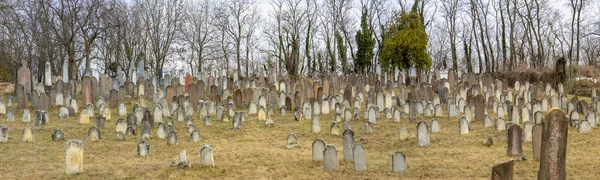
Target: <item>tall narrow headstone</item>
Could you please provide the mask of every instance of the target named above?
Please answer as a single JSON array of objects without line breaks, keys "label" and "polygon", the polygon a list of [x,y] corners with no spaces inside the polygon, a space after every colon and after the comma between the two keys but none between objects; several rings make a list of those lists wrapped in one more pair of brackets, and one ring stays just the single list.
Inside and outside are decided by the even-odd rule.
[{"label": "tall narrow headstone", "polygon": [[538,179],[566,179],[566,163],[568,130],[569,122],[565,114],[559,109],[551,109],[550,111],[542,121],[543,130],[542,131],[542,147],[539,170],[538,173]]},{"label": "tall narrow headstone", "polygon": [[350,129],[346,129],[343,133],[343,150],[344,160],[347,161],[353,161],[353,152],[352,150],[354,146],[354,132]]},{"label": "tall narrow headstone", "polygon": [[508,135],[508,142],[507,155],[510,156],[520,156],[523,154],[522,151],[522,133],[523,131],[520,126],[516,124],[511,124],[513,125],[510,125],[507,131]]}]

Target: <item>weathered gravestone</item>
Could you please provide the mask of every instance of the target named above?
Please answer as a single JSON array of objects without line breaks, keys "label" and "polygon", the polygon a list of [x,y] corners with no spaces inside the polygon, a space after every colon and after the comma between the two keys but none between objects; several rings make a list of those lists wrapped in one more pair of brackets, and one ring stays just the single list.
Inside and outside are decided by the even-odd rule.
[{"label": "weathered gravestone", "polygon": [[462,135],[468,134],[469,132],[469,126],[470,126],[468,121],[466,117],[464,116],[462,116],[459,120],[459,133]]},{"label": "weathered gravestone", "polygon": [[288,135],[287,138],[286,144],[286,148],[291,149],[296,147],[297,145],[297,138],[295,134],[293,133],[292,133]]},{"label": "weathered gravestone", "polygon": [[336,149],[333,145],[326,145],[324,152],[323,150],[324,167],[325,171],[333,171],[338,170],[338,160],[337,155],[338,153]]},{"label": "weathered gravestone", "polygon": [[143,140],[142,141],[141,140],[139,144],[138,142],[137,148],[138,156],[142,156],[143,157],[148,155],[150,150],[150,145],[147,141]]},{"label": "weathered gravestone", "polygon": [[325,160],[323,159],[324,153],[323,153],[325,149],[325,142],[321,139],[316,139],[312,144],[312,160],[315,161],[321,161]]},{"label": "weathered gravestone", "polygon": [[542,132],[543,128],[542,124],[537,124],[533,126],[532,131],[532,142],[533,156],[535,160],[540,160],[542,144]]},{"label": "weathered gravestone", "polygon": [[343,146],[344,151],[343,153],[345,162],[346,161],[353,161],[353,154],[352,150],[354,146],[354,132],[350,129],[346,129],[343,133]]},{"label": "weathered gravestone", "polygon": [[512,124],[508,129],[508,142],[507,155],[510,156],[520,156],[523,154],[522,149],[522,133],[523,131],[520,126],[516,124]]},{"label": "weathered gravestone", "polygon": [[201,161],[201,165],[203,166],[214,167],[215,165],[214,159],[213,156],[213,150],[211,146],[207,144],[200,149]]},{"label": "weathered gravestone", "polygon": [[1,124],[0,125],[0,143],[4,143],[8,142],[8,128]]},{"label": "weathered gravestone", "polygon": [[354,167],[356,171],[365,171],[366,169],[365,148],[360,144],[355,144],[352,151],[353,151],[353,153]]},{"label": "weathered gravestone", "polygon": [[566,163],[567,147],[568,125],[569,123],[564,113],[558,109],[551,109],[542,122],[543,129],[542,132],[542,148],[540,159],[540,164],[538,174],[538,179],[566,179]]},{"label": "weathered gravestone", "polygon": [[491,179],[494,180],[512,180],[513,178],[513,172],[514,160],[510,160],[510,161],[500,163],[493,166],[492,170]]},{"label": "weathered gravestone", "polygon": [[417,126],[417,142],[418,146],[422,147],[426,147],[430,145],[430,143],[428,127],[427,123],[423,121],[420,121]]},{"label": "weathered gravestone", "polygon": [[392,154],[392,171],[395,173],[404,173],[406,170],[406,159],[405,155],[402,152],[398,151]]},{"label": "weathered gravestone", "polygon": [[100,130],[97,126],[93,126],[89,128],[88,132],[87,136],[88,134],[88,139],[91,141],[98,141],[102,139],[102,135]]},{"label": "weathered gravestone", "polygon": [[83,142],[79,140],[73,139],[70,140],[66,142],[66,146],[65,169],[65,173],[69,175],[81,173],[83,170]]}]

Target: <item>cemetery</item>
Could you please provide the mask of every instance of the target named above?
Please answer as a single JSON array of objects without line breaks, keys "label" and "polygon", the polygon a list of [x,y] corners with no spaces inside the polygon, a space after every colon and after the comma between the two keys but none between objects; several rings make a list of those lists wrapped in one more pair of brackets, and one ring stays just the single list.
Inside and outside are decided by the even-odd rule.
[{"label": "cemetery", "polygon": [[194,77],[189,74],[167,74],[161,78],[142,76],[135,82],[125,78],[122,72],[116,79],[102,74],[99,79],[87,75],[80,80],[58,80],[57,76],[49,76],[50,84],[34,84],[28,92],[20,81],[15,85],[15,93],[3,95],[0,102],[1,135],[0,142],[0,173],[9,178],[134,178],[288,178],[301,179],[324,178],[376,178],[479,179],[500,178],[533,179],[537,177],[565,177],[569,179],[592,179],[598,157],[591,155],[600,144],[597,130],[600,101],[594,88],[591,97],[565,94],[561,83],[554,87],[550,83],[521,81],[509,83],[491,76],[450,72],[447,79],[440,79],[436,70],[419,78],[408,75],[403,71],[391,74],[359,76],[355,74],[344,76],[301,77],[295,80],[265,72],[249,78],[235,79],[228,72],[215,70]]},{"label": "cemetery", "polygon": [[600,115],[600,15],[600,0],[221,0],[0,0],[0,179],[462,179],[510,180],[515,179],[600,179],[600,131],[598,127]]}]

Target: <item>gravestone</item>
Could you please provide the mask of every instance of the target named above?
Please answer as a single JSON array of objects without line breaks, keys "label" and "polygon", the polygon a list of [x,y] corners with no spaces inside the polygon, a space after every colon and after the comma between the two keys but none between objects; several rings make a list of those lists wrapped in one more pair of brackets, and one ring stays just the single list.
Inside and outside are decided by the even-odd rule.
[{"label": "gravestone", "polygon": [[[199,142],[201,138],[201,136],[198,130],[196,129],[192,130],[192,131],[190,135],[190,141],[195,142]],[[194,126],[189,126],[192,127]]]},{"label": "gravestone", "polygon": [[97,117],[96,120],[96,126],[101,129],[105,127],[106,118],[102,117]]},{"label": "gravestone", "polygon": [[88,134],[88,139],[91,141],[98,141],[102,139],[102,137],[100,129],[97,126],[93,126],[89,128],[88,132],[87,136]]},{"label": "gravestone", "polygon": [[[312,160],[315,161],[323,161],[324,159],[325,142],[324,141],[320,139],[316,139],[312,144]],[[337,157],[336,160],[337,162]]]},{"label": "gravestone", "polygon": [[398,151],[392,154],[392,171],[395,173],[404,173],[406,170],[406,159],[405,155],[402,152]]},{"label": "gravestone", "polygon": [[14,113],[12,109],[8,109],[6,115],[6,119],[7,117],[6,121],[9,122],[14,122]]},{"label": "gravestone", "polygon": [[142,121],[141,132],[141,139],[147,139],[151,138],[151,125],[149,121]]},{"label": "gravestone", "polygon": [[339,126],[338,122],[335,121],[331,124],[330,129],[330,134],[335,136],[339,136]]},{"label": "gravestone", "polygon": [[540,160],[542,144],[542,132],[543,128],[542,124],[537,124],[533,126],[532,131],[532,142],[533,156],[535,160]]},{"label": "gravestone", "polygon": [[203,166],[214,167],[215,165],[214,159],[213,156],[213,150],[211,146],[207,144],[208,145],[204,145],[200,150],[201,160],[201,165]]},{"label": "gravestone", "polygon": [[28,126],[24,128],[22,132],[22,142],[34,142],[35,140],[35,134],[34,129],[30,126]]},{"label": "gravestone", "polygon": [[430,143],[428,127],[427,123],[423,121],[420,121],[417,126],[417,142],[418,146],[422,147],[426,147],[430,145]]},{"label": "gravestone", "polygon": [[167,137],[167,133],[165,129],[165,125],[161,122],[159,122],[157,126],[156,133],[156,134],[159,139],[163,139]]},{"label": "gravestone", "polygon": [[591,126],[590,122],[586,120],[582,120],[584,121],[580,121],[578,128],[578,132],[584,134],[586,134],[590,132],[592,127]]},{"label": "gravestone", "polygon": [[466,117],[464,116],[462,116],[459,120],[459,132],[462,136],[463,135],[469,134],[469,126],[470,126],[468,121]]},{"label": "gravestone", "polygon": [[542,123],[543,128],[542,133],[542,147],[539,170],[538,173],[538,179],[566,179],[566,165],[568,126],[569,123],[564,113],[558,109],[552,109],[546,116]]},{"label": "gravestone", "polygon": [[293,133],[292,133],[287,136],[286,148],[291,149],[296,147],[297,145],[297,138],[295,134]]},{"label": "gravestone", "polygon": [[532,140],[532,133],[534,124],[532,122],[528,121],[526,122],[525,122],[523,126],[522,139],[523,142],[531,142]]},{"label": "gravestone", "polygon": [[354,165],[355,171],[365,171],[366,169],[365,148],[360,144],[355,144],[352,151],[353,151],[353,155]]},{"label": "gravestone", "polygon": [[480,94],[475,97],[475,121],[480,121],[484,120],[485,112],[486,108],[485,103],[485,98]]},{"label": "gravestone", "polygon": [[148,155],[150,150],[150,145],[147,141],[143,140],[142,141],[141,140],[139,144],[138,142],[137,148],[138,156],[139,156],[143,157]]},{"label": "gravestone", "polygon": [[83,170],[83,142],[79,140],[73,139],[72,139],[66,142],[66,150],[65,155],[66,153],[65,162],[65,173],[69,175],[81,173]]},{"label": "gravestone", "polygon": [[8,142],[8,128],[1,124],[0,125],[0,143],[4,143]]},{"label": "gravestone", "polygon": [[437,119],[432,119],[431,124],[431,133],[436,133],[440,132],[440,125]]},{"label": "gravestone", "polygon": [[338,170],[338,160],[337,155],[338,153],[336,149],[333,145],[326,145],[324,152],[323,150],[323,155],[324,167],[325,171],[334,171]]},{"label": "gravestone", "polygon": [[29,109],[24,109],[23,111],[22,122],[23,122],[27,123],[31,121],[31,117]]},{"label": "gravestone", "polygon": [[346,161],[353,161],[353,154],[352,150],[354,146],[354,132],[350,129],[346,129],[343,133],[343,148],[344,152],[343,153],[345,162]]},{"label": "gravestone", "polygon": [[178,136],[176,132],[174,131],[172,131],[168,133],[167,141],[167,145],[177,145],[178,141]]},{"label": "gravestone", "polygon": [[510,160],[510,161],[500,163],[493,166],[492,171],[492,180],[512,180],[513,178],[513,172],[514,160]]},{"label": "gravestone", "polygon": [[55,129],[52,134],[52,140],[55,141],[60,141],[64,140],[64,134],[61,130],[57,129]]},{"label": "gravestone", "polygon": [[314,133],[319,133],[320,131],[320,119],[318,115],[314,115],[311,120],[311,132]]},{"label": "gravestone", "polygon": [[497,119],[496,117],[495,124],[495,128],[497,131],[501,131],[506,129],[504,119],[499,117]]},{"label": "gravestone", "polygon": [[508,129],[507,131],[508,135],[508,141],[507,139],[508,144],[507,153],[508,156],[520,156],[523,154],[522,149],[522,134],[523,130],[521,128],[518,124],[512,124]]},{"label": "gravestone", "polygon": [[370,109],[369,107],[368,116],[368,122],[373,123],[373,124],[376,123],[376,117],[377,113],[378,113],[380,112],[376,112],[374,108],[372,106]]},{"label": "gravestone", "polygon": [[95,88],[93,85],[92,78],[88,76],[84,76],[82,80],[82,88],[81,93],[82,101],[82,105],[93,104],[94,104],[94,98],[93,89]]}]

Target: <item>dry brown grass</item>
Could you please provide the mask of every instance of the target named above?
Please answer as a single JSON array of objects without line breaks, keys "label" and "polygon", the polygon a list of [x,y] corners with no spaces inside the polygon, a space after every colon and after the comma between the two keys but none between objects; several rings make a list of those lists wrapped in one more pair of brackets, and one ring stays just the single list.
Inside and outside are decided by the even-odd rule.
[{"label": "dry brown grass", "polygon": [[[316,134],[310,133],[310,121],[297,122],[293,120],[293,112],[283,117],[275,115],[275,127],[267,128],[253,116],[249,116],[240,130],[231,130],[231,123],[213,122],[213,126],[205,126],[195,117],[195,123],[203,136],[199,143],[190,142],[184,122],[176,122],[176,128],[179,135],[179,144],[175,146],[166,146],[166,140],[153,138],[149,141],[151,145],[149,157],[137,157],[136,146],[140,140],[139,136],[129,138],[125,141],[117,141],[115,137],[115,118],[108,122],[103,130],[103,140],[96,142],[87,141],[87,130],[93,124],[79,125],[76,117],[62,120],[57,119],[56,109],[52,109],[50,124],[35,129],[36,139],[34,143],[25,143],[20,141],[21,131],[27,124],[21,122],[22,110],[16,110],[15,122],[6,122],[4,115],[0,116],[2,123],[9,128],[9,143],[0,144],[0,178],[5,179],[194,179],[201,178],[220,179],[394,179],[489,179],[492,165],[517,157],[506,157],[506,137],[504,131],[496,131],[491,128],[483,128],[482,122],[473,122],[473,130],[467,135],[458,135],[458,118],[439,118],[442,132],[430,135],[431,147],[417,147],[415,135],[416,124],[409,124],[405,118],[402,123],[395,123],[380,117],[375,127],[375,134],[364,134],[364,120],[354,120],[351,125],[355,131],[355,140],[362,136],[367,136],[368,140],[362,144],[366,148],[367,172],[354,172],[352,163],[343,161],[342,136],[331,136],[328,130],[334,115],[321,115],[321,133]],[[595,155],[600,144],[599,131],[595,130],[586,135],[579,134],[576,129],[570,128],[568,141],[567,168],[568,179],[597,179],[596,171],[600,164],[600,156]],[[84,168],[81,174],[69,176],[64,174],[65,142],[54,142],[50,139],[53,128],[60,128],[68,139],[79,139],[84,141]],[[328,144],[334,144],[338,151],[340,169],[335,172],[324,172],[322,162],[312,162],[311,157],[311,144],[317,138],[321,138]],[[514,179],[536,179],[539,162],[532,158],[532,143],[524,143],[523,147],[524,155],[530,160],[514,163]],[[391,173],[391,155],[396,151],[402,151],[407,157],[407,172],[403,174]],[[205,168],[198,165],[200,160],[199,149],[205,144],[210,144],[213,148],[216,168]],[[194,166],[190,169],[179,169],[168,165],[182,149],[188,150],[188,157]],[[294,149],[285,149],[286,136],[293,131],[298,137],[299,146]],[[406,141],[399,141],[397,130],[405,126],[414,137]],[[491,147],[484,147],[480,142],[488,137],[492,137],[495,144]],[[432,118],[419,117],[419,119],[430,123]],[[117,115],[117,110],[113,109],[113,116]]]}]

